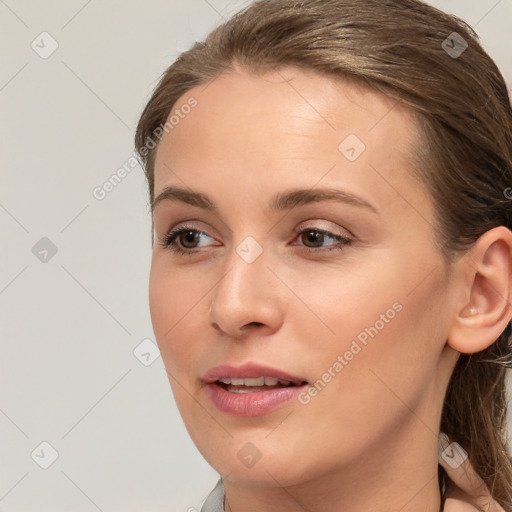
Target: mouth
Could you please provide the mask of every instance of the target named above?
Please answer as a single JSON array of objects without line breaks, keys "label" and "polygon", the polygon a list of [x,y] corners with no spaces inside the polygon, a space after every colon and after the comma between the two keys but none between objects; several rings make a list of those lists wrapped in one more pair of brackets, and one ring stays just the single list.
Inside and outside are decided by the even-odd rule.
[{"label": "mouth", "polygon": [[283,371],[252,363],[241,366],[231,366],[227,365],[214,368],[207,372],[203,379],[206,385],[207,393],[211,401],[222,413],[234,416],[259,416],[270,413],[282,405],[296,398],[305,387],[309,385],[307,380],[301,377],[295,376]]},{"label": "mouth", "polygon": [[227,377],[216,380],[214,383],[229,392],[234,393],[248,393],[263,392],[275,389],[279,389],[302,386],[307,384],[307,381],[292,381],[275,377],[265,376],[253,378],[233,378]]}]

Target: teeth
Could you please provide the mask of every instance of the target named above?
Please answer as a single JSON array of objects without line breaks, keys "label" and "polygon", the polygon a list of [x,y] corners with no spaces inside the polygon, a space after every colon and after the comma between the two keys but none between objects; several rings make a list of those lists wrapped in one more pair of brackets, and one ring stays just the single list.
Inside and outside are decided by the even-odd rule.
[{"label": "teeth", "polygon": [[269,386],[276,386],[278,383],[285,386],[289,386],[293,383],[291,381],[279,379],[273,377],[264,376],[256,378],[222,378],[217,380],[222,383],[227,385],[240,386],[254,387]]},{"label": "teeth", "polygon": [[247,393],[251,393],[251,390],[248,388],[244,390],[245,389],[239,388],[234,388],[236,389],[231,389],[230,392],[233,393],[242,394]]},{"label": "teeth", "polygon": [[262,377],[258,378],[253,378],[243,379],[243,384],[246,386],[264,386],[265,384],[265,377]]}]

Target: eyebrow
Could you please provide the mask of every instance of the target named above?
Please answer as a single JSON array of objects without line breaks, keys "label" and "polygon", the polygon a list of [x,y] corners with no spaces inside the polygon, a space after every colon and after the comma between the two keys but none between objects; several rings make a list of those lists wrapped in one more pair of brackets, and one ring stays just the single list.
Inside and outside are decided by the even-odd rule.
[{"label": "eyebrow", "polygon": [[[296,207],[316,202],[327,201],[331,201],[338,202],[367,209],[378,215],[378,210],[370,203],[364,199],[349,192],[337,189],[325,188],[327,189],[300,189],[279,193],[269,202],[269,212],[277,212],[290,210]],[[174,186],[170,186],[165,188],[154,200],[152,206],[153,212],[156,206],[164,201],[179,201],[214,213],[218,215],[219,211],[211,199],[205,194]]]}]

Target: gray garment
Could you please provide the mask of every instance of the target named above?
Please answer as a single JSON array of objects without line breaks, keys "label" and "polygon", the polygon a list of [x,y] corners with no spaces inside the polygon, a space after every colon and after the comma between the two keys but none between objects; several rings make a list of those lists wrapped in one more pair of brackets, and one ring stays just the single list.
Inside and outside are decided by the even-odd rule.
[{"label": "gray garment", "polygon": [[215,487],[209,495],[201,508],[201,512],[224,512],[224,488],[222,478],[220,478]]}]

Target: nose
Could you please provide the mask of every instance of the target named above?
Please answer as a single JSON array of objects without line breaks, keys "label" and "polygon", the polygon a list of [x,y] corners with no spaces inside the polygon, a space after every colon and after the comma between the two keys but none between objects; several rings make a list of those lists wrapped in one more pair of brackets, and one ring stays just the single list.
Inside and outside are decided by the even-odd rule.
[{"label": "nose", "polygon": [[253,333],[263,336],[271,334],[279,330],[283,320],[283,286],[268,266],[268,262],[264,251],[255,261],[248,263],[234,250],[226,265],[222,277],[214,289],[209,315],[212,327],[229,338],[242,339]]}]

